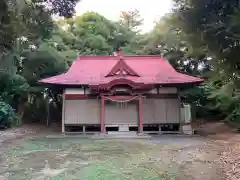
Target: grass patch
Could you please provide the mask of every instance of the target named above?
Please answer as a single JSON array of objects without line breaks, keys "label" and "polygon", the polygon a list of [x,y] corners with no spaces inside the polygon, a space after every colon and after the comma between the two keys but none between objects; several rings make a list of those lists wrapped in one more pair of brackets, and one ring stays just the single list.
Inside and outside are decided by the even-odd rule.
[{"label": "grass patch", "polygon": [[[154,155],[159,156],[153,151],[157,148],[161,148],[162,146],[149,143],[146,139],[145,142],[134,140],[135,141],[107,140],[86,140],[65,138],[54,139],[40,138],[30,140],[26,140],[20,145],[10,148],[6,155],[5,161],[4,163],[8,165],[0,171],[0,175],[7,176],[9,180],[33,179],[72,180],[82,179],[87,180],[136,180],[161,180],[170,179],[171,169],[167,167],[163,168],[159,166],[163,163],[155,158],[148,159],[150,155]],[[165,170],[169,169],[169,172]]]}]

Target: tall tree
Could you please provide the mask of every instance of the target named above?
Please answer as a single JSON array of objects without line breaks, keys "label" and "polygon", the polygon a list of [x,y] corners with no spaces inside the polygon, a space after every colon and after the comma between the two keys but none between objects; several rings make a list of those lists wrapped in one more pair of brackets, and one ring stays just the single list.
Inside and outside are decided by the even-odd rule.
[{"label": "tall tree", "polygon": [[65,27],[62,33],[61,37],[63,37],[63,43],[79,54],[84,55],[107,55],[111,54],[115,51],[121,47],[123,47],[128,44],[134,36],[135,32],[129,30],[125,27],[116,22],[111,21],[107,19],[99,14],[94,12],[87,12],[80,16],[74,17],[76,18],[62,20],[58,23],[60,27]]},{"label": "tall tree", "polygon": [[[45,77],[58,74],[64,71],[67,66],[62,54],[58,53],[58,47],[52,47],[48,41],[55,26],[51,15],[55,15],[67,17],[71,17],[74,13],[74,8],[78,0],[2,0],[0,3],[0,78],[1,82],[0,89],[0,99],[12,105],[17,111],[22,112],[24,103],[27,102],[30,95],[38,95],[38,99],[43,103],[43,98],[44,88],[39,88],[36,83],[39,78]],[[32,107],[35,107],[32,103]]]},{"label": "tall tree", "polygon": [[122,11],[120,17],[120,21],[121,25],[122,25],[126,27],[130,30],[135,30],[133,31],[139,30],[138,28],[143,24],[143,20],[140,15],[140,12],[136,9],[132,11]]},{"label": "tall tree", "polygon": [[239,0],[217,0],[219,1],[212,0],[196,1],[192,1],[178,0],[177,2],[179,6],[176,10],[180,19],[182,23],[182,29],[187,33],[193,34],[192,42],[196,41],[197,39],[207,46],[209,50],[213,55],[215,62],[216,66],[222,66],[221,68],[228,77],[237,80],[240,73],[240,61],[238,57],[240,47],[239,38],[235,35],[239,33],[240,24],[236,21],[237,17],[240,17],[237,9],[239,6]]},{"label": "tall tree", "polygon": [[209,70],[210,66],[208,59],[207,53],[204,48],[199,47],[198,49],[193,48],[189,42],[189,38],[190,34],[185,34],[179,27],[177,17],[172,13],[166,15],[157,22],[153,30],[148,34],[146,44],[143,51],[145,54],[160,55],[165,57],[175,68],[184,73],[195,75],[202,75]]},{"label": "tall tree", "polygon": [[61,16],[69,17],[73,15],[74,11],[74,7],[78,0],[33,0],[35,1],[29,0],[2,0],[0,3],[0,48],[0,56],[7,52],[12,50],[16,43],[17,39],[23,36],[29,38],[29,40],[34,40],[40,38],[44,38],[48,37],[51,31],[51,27],[53,24],[51,16],[53,14],[57,14]]},{"label": "tall tree", "polygon": [[193,35],[190,41],[196,50],[199,47],[194,42],[200,42],[206,47],[212,58],[211,61],[213,65],[212,69],[216,72],[212,74],[211,82],[210,80],[211,94],[210,98],[212,98],[216,101],[215,106],[216,108],[220,108],[224,115],[231,120],[240,120],[240,109],[239,105],[240,97],[240,61],[238,57],[240,50],[239,36],[240,32],[240,24],[238,20],[240,19],[239,6],[239,0],[208,0],[198,1],[176,0],[176,7],[175,12],[178,16],[181,23],[180,28],[187,34]]}]

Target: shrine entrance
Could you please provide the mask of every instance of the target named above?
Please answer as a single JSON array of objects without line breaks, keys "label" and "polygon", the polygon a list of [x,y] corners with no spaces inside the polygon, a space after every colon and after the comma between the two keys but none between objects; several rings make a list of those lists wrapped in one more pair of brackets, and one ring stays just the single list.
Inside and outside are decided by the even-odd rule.
[{"label": "shrine entrance", "polygon": [[[109,127],[114,126],[118,127],[118,131],[129,131],[129,127],[138,127],[138,111],[137,107],[138,103],[135,99],[135,101],[123,102],[106,101],[105,108],[105,124],[106,130],[111,128],[106,128]],[[138,130],[137,128],[136,132]]]},{"label": "shrine entrance", "polygon": [[104,120],[105,132],[109,133],[114,131],[121,132],[138,132],[140,131],[139,127],[140,123],[139,118],[139,96],[131,96],[127,97],[123,96],[113,96],[109,97],[105,96],[104,99]]}]

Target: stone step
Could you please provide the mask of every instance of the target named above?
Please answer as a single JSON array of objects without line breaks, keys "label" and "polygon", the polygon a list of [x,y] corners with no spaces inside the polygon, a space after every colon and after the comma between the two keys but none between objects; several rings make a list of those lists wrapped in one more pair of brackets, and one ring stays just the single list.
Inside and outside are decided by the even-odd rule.
[{"label": "stone step", "polygon": [[183,133],[188,135],[192,135],[193,134],[193,130],[191,126],[192,125],[185,125],[183,126],[182,127]]},{"label": "stone step", "polygon": [[116,135],[137,135],[137,132],[131,131],[110,131],[108,132],[107,133],[107,134]]},{"label": "stone step", "polygon": [[96,135],[92,136],[92,139],[149,139],[152,137],[148,135],[146,135],[140,134],[142,135],[136,134],[133,135],[129,134],[99,134],[101,135]]}]

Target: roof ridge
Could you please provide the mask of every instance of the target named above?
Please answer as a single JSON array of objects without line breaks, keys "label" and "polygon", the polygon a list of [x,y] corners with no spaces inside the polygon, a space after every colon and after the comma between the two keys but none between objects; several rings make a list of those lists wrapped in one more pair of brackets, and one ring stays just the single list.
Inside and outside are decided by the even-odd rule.
[{"label": "roof ridge", "polygon": [[[106,56],[108,55],[104,56],[88,55],[84,56],[78,56],[75,61],[82,60],[118,60],[119,58],[119,56]],[[140,59],[137,60],[142,60],[141,58],[155,58],[153,59],[159,58],[159,60],[167,60],[163,57],[158,55],[124,55],[123,58],[140,58]],[[133,60],[133,59],[126,59],[129,60]],[[135,60],[137,59],[134,59]]]},{"label": "roof ridge", "polygon": [[123,57],[157,57],[164,58],[162,56],[158,55],[126,55]]}]

